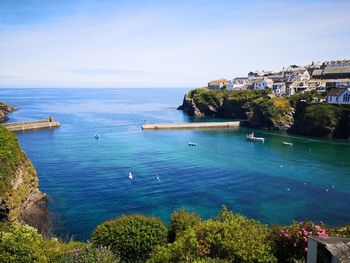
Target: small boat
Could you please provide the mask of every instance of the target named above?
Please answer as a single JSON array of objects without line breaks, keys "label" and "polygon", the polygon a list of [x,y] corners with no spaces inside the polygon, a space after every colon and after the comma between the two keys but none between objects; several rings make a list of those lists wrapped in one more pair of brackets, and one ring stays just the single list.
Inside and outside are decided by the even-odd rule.
[{"label": "small boat", "polygon": [[287,142],[282,142],[283,145],[293,146],[293,143]]},{"label": "small boat", "polygon": [[97,139],[99,139],[100,136],[97,134],[95,134],[94,138]]},{"label": "small boat", "polygon": [[260,142],[264,143],[265,139],[265,138],[260,137],[256,137],[254,136],[254,132],[251,133],[246,135],[247,140],[249,141]]},{"label": "small boat", "polygon": [[129,176],[128,176],[131,181],[133,178],[133,176],[131,172],[129,172]]},{"label": "small boat", "polygon": [[188,146],[197,146],[197,143],[190,142],[189,141]]},{"label": "small boat", "polygon": [[160,182],[160,178],[158,174],[156,174],[156,177],[159,182]]}]

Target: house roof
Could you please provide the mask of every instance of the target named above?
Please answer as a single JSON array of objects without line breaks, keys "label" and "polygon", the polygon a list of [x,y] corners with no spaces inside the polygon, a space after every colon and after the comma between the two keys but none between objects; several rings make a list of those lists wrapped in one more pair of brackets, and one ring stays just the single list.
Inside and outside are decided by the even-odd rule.
[{"label": "house roof", "polygon": [[336,258],[342,263],[348,263],[350,260],[350,238],[332,237],[314,236],[310,236],[309,238],[314,240],[319,243],[324,245],[327,250]]},{"label": "house roof", "polygon": [[326,67],[323,72],[324,75],[331,74],[346,74],[346,73],[350,74],[350,66],[346,66],[344,67]]},{"label": "house roof", "polygon": [[344,92],[348,90],[350,91],[350,88],[332,88],[327,94],[327,96],[337,96],[337,97],[341,96]]},{"label": "house roof", "polygon": [[270,83],[274,83],[274,81],[272,79],[266,78],[262,80],[266,81],[264,82]]},{"label": "house roof", "polygon": [[221,79],[219,80],[214,80],[207,83],[210,85],[220,85],[222,83],[227,83],[227,80],[225,79]]},{"label": "house roof", "polygon": [[323,69],[316,69],[312,72],[312,76],[321,76],[323,71]]}]

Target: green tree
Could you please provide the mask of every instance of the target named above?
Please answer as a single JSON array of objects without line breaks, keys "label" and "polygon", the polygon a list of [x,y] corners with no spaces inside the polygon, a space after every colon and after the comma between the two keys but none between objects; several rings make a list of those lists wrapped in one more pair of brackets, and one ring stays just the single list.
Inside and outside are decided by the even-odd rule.
[{"label": "green tree", "polygon": [[168,231],[166,227],[158,218],[148,217],[141,215],[125,215],[113,220],[108,221],[98,226],[92,234],[92,243],[96,246],[110,247],[112,251],[119,255],[123,262],[141,262],[145,261],[147,256],[155,246],[166,244]]},{"label": "green tree", "polygon": [[177,237],[174,243],[156,247],[150,257],[149,262],[188,262],[196,260],[205,260],[209,259],[218,260],[226,260],[230,262],[250,263],[259,262],[275,262],[277,261],[273,253],[273,245],[270,239],[270,230],[265,226],[254,220],[247,219],[246,217],[238,215],[224,209],[216,220],[211,220],[203,221],[186,230],[184,233]]}]

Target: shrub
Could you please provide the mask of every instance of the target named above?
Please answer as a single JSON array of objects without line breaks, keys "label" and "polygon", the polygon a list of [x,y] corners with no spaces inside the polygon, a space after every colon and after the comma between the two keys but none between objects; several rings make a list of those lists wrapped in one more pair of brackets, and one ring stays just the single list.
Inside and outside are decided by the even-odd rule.
[{"label": "shrub", "polygon": [[119,258],[115,255],[108,248],[104,248],[102,247],[100,248],[93,248],[75,249],[74,252],[69,255],[61,260],[62,263],[117,263],[119,262]]},{"label": "shrub", "polygon": [[120,255],[121,260],[127,262],[143,262],[155,246],[165,244],[167,240],[167,229],[163,223],[159,219],[140,215],[130,215],[126,216],[122,216],[114,220],[108,221],[98,226],[93,233],[92,238],[93,245],[99,246],[110,247],[112,251]]},{"label": "shrub", "polygon": [[186,209],[181,209],[181,210],[173,212],[171,216],[171,225],[169,233],[169,242],[174,242],[177,236],[200,222],[200,218],[194,213],[191,213],[185,210]]},{"label": "shrub", "polygon": [[329,234],[332,236],[336,236],[341,237],[350,238],[350,225],[344,225],[346,226],[342,226],[334,228],[329,230]]},{"label": "shrub", "polygon": [[269,241],[270,232],[268,228],[254,220],[251,220],[239,215],[234,214],[224,209],[216,220],[212,220],[202,221],[187,230],[177,238],[174,243],[163,246],[158,246],[152,253],[149,262],[187,262],[197,260],[220,260],[226,260],[230,262],[250,263],[259,262],[275,262],[277,261],[273,254],[273,246],[271,241]]},{"label": "shrub", "polygon": [[305,259],[307,254],[308,236],[312,235],[321,236],[328,236],[328,231],[324,224],[316,225],[313,222],[310,221],[306,222],[293,222],[293,224],[289,226],[281,226],[277,225],[272,227],[273,231],[273,237],[275,241],[276,247],[276,253],[277,257],[280,262],[293,262],[296,260]]},{"label": "shrub", "polygon": [[17,223],[13,223],[8,225],[2,225],[0,228],[0,262],[4,262],[19,263],[23,262],[27,263],[32,262],[60,262],[61,257],[66,254],[71,252],[75,248],[79,249],[87,246],[86,244],[77,242],[62,243],[57,238],[45,239],[35,228]]}]

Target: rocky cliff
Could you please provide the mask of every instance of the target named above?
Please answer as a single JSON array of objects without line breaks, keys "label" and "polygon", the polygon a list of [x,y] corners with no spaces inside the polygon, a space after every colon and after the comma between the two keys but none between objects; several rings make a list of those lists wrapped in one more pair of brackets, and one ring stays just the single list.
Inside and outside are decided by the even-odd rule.
[{"label": "rocky cliff", "polygon": [[6,115],[11,112],[15,110],[15,108],[7,104],[0,102],[0,122],[4,121],[8,119]]},{"label": "rocky cliff", "polygon": [[200,117],[214,117],[238,119],[243,120],[243,125],[253,128],[275,129],[282,130],[288,130],[293,123],[293,116],[294,110],[291,106],[288,101],[273,96],[266,91],[226,91],[228,90],[213,91],[206,89],[196,89],[185,95],[183,103],[178,109],[187,113],[191,116]]},{"label": "rocky cliff", "polygon": [[206,89],[195,89],[186,94],[182,104],[178,109],[187,113],[191,116],[200,117],[215,117],[237,119],[242,120],[241,125],[253,128],[272,129],[284,131],[295,134],[319,137],[350,139],[350,105],[333,105],[318,103],[313,103],[314,97],[321,96],[315,93],[298,94],[288,98],[275,97],[267,91],[236,91],[222,90],[214,91]]},{"label": "rocky cliff", "polygon": [[47,200],[46,195],[41,192],[38,188],[38,177],[35,168],[22,150],[15,135],[5,128],[0,126],[0,158],[1,162],[0,171],[0,221],[6,222],[7,221],[18,221],[35,227],[42,232],[47,232],[49,225],[49,218],[47,208]]}]

